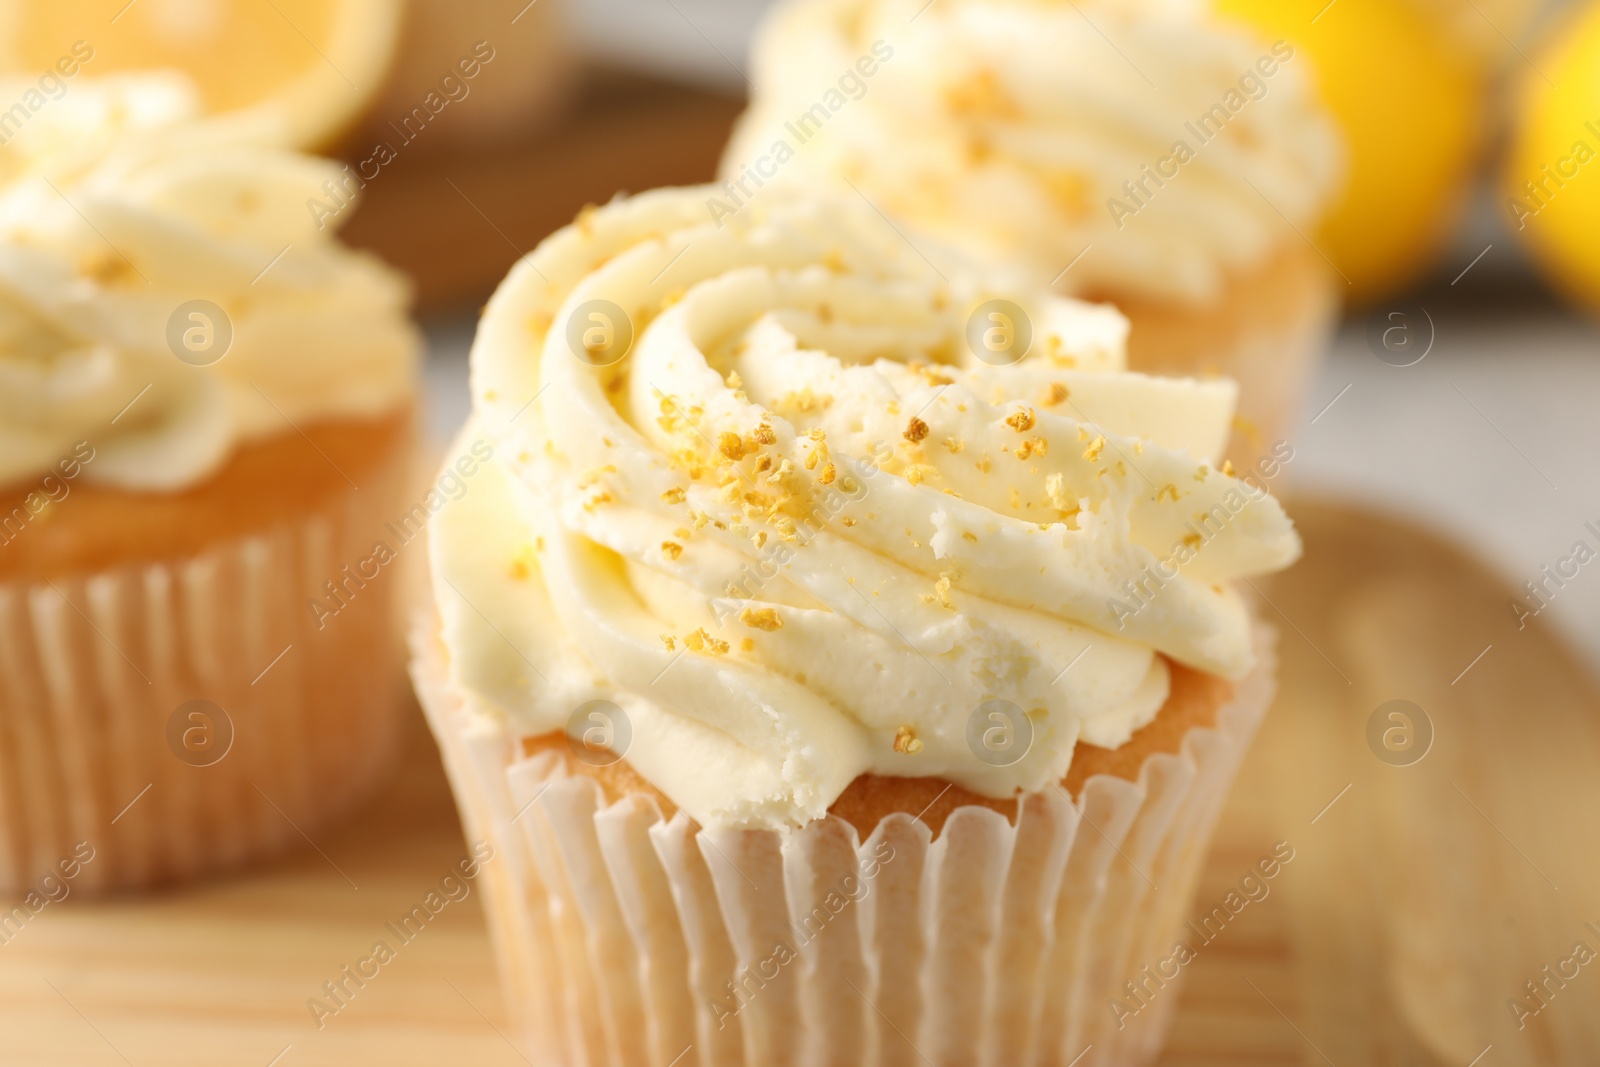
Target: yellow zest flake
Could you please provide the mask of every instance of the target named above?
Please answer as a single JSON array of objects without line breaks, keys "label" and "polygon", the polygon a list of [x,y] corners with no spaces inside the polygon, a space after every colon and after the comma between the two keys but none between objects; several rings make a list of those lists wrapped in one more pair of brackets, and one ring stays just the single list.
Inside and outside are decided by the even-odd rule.
[{"label": "yellow zest flake", "polygon": [[1209,468],[1205,465],[1201,465],[1198,469],[1194,476],[1194,480],[1198,482],[1203,482],[1209,473]]},{"label": "yellow zest flake", "polygon": [[702,628],[698,628],[684,637],[684,642],[692,651],[699,652],[708,651],[713,654],[718,655],[726,654],[730,650],[730,646],[728,642],[712,636]]},{"label": "yellow zest flake", "polygon": [[944,90],[945,104],[954,114],[981,118],[1016,118],[1021,116],[1021,108],[1003,85],[994,70],[981,68],[966,76],[962,81],[947,85]]},{"label": "yellow zest flake", "polygon": [[903,473],[905,480],[910,484],[914,486],[922,484],[924,477],[924,468],[918,465],[913,465],[908,466]]},{"label": "yellow zest flake", "polygon": [[951,436],[944,439],[943,444],[947,451],[953,454],[958,454],[965,448],[965,442],[962,438]]},{"label": "yellow zest flake", "polygon": [[913,443],[917,443],[925,439],[929,433],[929,425],[918,417],[913,415],[902,435],[907,440]]},{"label": "yellow zest flake", "polygon": [[667,490],[660,495],[663,502],[674,505],[683,503],[686,499],[686,489],[682,487],[674,487]]},{"label": "yellow zest flake", "polygon": [[781,629],[784,624],[782,619],[773,607],[759,609],[746,608],[741,612],[740,619],[742,623],[752,628],[768,632],[772,632]]},{"label": "yellow zest flake", "polygon": [[1228,477],[1235,477],[1235,470],[1230,461],[1224,460],[1221,470],[1224,475]]},{"label": "yellow zest flake", "polygon": [[513,580],[521,581],[527,579],[530,573],[527,563],[523,559],[519,558],[513,560],[508,568],[508,572]]},{"label": "yellow zest flake", "polygon": [[660,639],[668,652],[676,651],[676,639],[671,634],[661,634]]},{"label": "yellow zest flake", "polygon": [[775,444],[777,440],[776,432],[770,424],[764,421],[752,432],[752,438],[757,445],[768,445]]},{"label": "yellow zest flake", "polygon": [[846,527],[854,527],[856,524],[856,520],[852,517],[845,516],[841,520],[842,525]]},{"label": "yellow zest flake", "polygon": [[1027,460],[1031,455],[1044,456],[1048,451],[1048,443],[1046,439],[1039,437],[1026,440],[1013,452],[1019,460]]},{"label": "yellow zest flake", "polygon": [[1070,397],[1070,390],[1065,384],[1058,382],[1051,382],[1045,388],[1043,402],[1046,406],[1056,406]]},{"label": "yellow zest flake", "polygon": [[775,520],[774,524],[778,529],[781,536],[786,540],[794,540],[796,533],[796,526],[792,519],[785,516],[780,516]]},{"label": "yellow zest flake", "polygon": [[720,500],[724,503],[732,504],[737,503],[741,499],[742,491],[741,484],[735,480],[724,485],[719,493]]},{"label": "yellow zest flake", "polygon": [[1036,420],[1035,411],[1025,406],[1005,418],[1005,423],[1010,426],[1018,433],[1026,432],[1034,427]]},{"label": "yellow zest flake", "polygon": [[661,545],[661,551],[667,558],[675,561],[681,557],[683,550],[683,546],[673,541],[664,541]]},{"label": "yellow zest flake", "polygon": [[730,431],[722,431],[718,436],[717,443],[718,451],[729,460],[737,461],[753,451],[739,435]]},{"label": "yellow zest flake", "polygon": [[777,468],[767,477],[767,481],[772,484],[780,483],[785,477],[794,473],[794,470],[789,460],[786,458],[781,460]]},{"label": "yellow zest flake", "polygon": [[756,473],[762,473],[772,468],[773,463],[772,456],[763,453],[757,460],[754,468]]},{"label": "yellow zest flake", "polygon": [[599,482],[603,475],[609,473],[616,473],[617,469],[613,465],[607,464],[601,467],[596,468],[584,474],[577,483],[580,490],[587,489]]},{"label": "yellow zest flake", "polygon": [[1103,434],[1095,437],[1088,445],[1083,454],[1084,459],[1092,462],[1098,460],[1104,449],[1107,442]]},{"label": "yellow zest flake", "polygon": [[756,508],[768,508],[772,506],[774,502],[774,498],[767,494],[759,491],[752,490],[744,494],[743,498],[746,503]]},{"label": "yellow zest flake", "polygon": [[732,390],[738,391],[742,390],[744,384],[741,377],[736,370],[731,370],[724,379],[726,387]]},{"label": "yellow zest flake", "polygon": [[674,530],[674,535],[679,538],[685,540],[689,539],[691,535],[691,531],[686,527],[679,527]]},{"label": "yellow zest flake", "polygon": [[1159,503],[1163,498],[1169,497],[1175,503],[1178,499],[1178,491],[1176,486],[1170,482],[1160,487],[1154,500]]},{"label": "yellow zest flake", "polygon": [[835,480],[837,475],[837,469],[834,464],[830,463],[824,466],[817,479],[819,484],[826,485],[832,484]]},{"label": "yellow zest flake", "polygon": [[817,408],[825,408],[831,405],[834,399],[830,396],[819,397],[808,387],[800,391],[787,394],[780,400],[778,406],[784,408],[801,412],[809,412]]},{"label": "yellow zest flake", "polygon": [[758,530],[749,538],[757,549],[763,548],[768,539],[768,533],[764,530]]},{"label": "yellow zest flake", "polygon": [[1182,543],[1189,548],[1197,550],[1202,546],[1202,539],[1197,533],[1189,533],[1182,539]]},{"label": "yellow zest flake", "polygon": [[900,412],[900,408],[897,401],[891,401],[887,404],[886,409],[887,413],[891,415],[898,415]]},{"label": "yellow zest flake", "polygon": [[917,737],[913,727],[906,725],[901,725],[897,730],[893,742],[893,751],[902,754],[915,754],[923,749],[923,742]]},{"label": "yellow zest flake", "polygon": [[697,531],[703,528],[712,521],[710,517],[705,512],[698,510],[691,511],[692,527],[693,531]]},{"label": "yellow zest flake", "polygon": [[607,492],[602,491],[594,497],[587,501],[583,505],[584,509],[591,512],[600,506],[614,501],[614,498]]},{"label": "yellow zest flake", "polygon": [[992,460],[987,454],[975,463],[976,468],[981,472],[985,474],[989,473],[992,467]]},{"label": "yellow zest flake", "polygon": [[1142,439],[1135,439],[1133,446],[1133,450],[1136,455],[1143,455],[1145,450]]},{"label": "yellow zest flake", "polygon": [[978,536],[974,533],[970,531],[963,531],[962,535],[963,539],[974,543],[979,540]]},{"label": "yellow zest flake", "polygon": [[753,651],[755,647],[755,643],[752,638],[747,637],[740,639],[739,646],[740,651],[747,653]]}]

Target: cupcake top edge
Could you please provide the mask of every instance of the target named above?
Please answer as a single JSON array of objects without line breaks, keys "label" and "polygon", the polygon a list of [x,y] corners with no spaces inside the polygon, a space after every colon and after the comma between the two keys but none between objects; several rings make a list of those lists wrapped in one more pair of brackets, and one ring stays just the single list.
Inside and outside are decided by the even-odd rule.
[{"label": "cupcake top edge", "polygon": [[1269,41],[1198,0],[1084,0],[948,0],[928,7],[920,0],[783,0],[769,12],[754,44],[751,76],[757,90],[724,155],[721,177],[732,183],[846,184],[872,198],[887,213],[996,262],[1016,262],[1066,292],[1137,296],[1200,306],[1218,299],[1228,285],[1316,226],[1342,184],[1343,146],[1333,120],[1317,96],[1309,63],[1288,41]]},{"label": "cupcake top edge", "polygon": [[1156,715],[1169,694],[1169,659],[1231,677],[1252,667],[1250,615],[1234,581],[1285,567],[1300,551],[1295,529],[1261,479],[1217,466],[1232,422],[1235,387],[1225,380],[1159,379],[1124,369],[1125,320],[1111,308],[997,285],[982,268],[935,265],[907,234],[857,197],[812,197],[774,188],[733,211],[712,186],[653,192],[587,211],[517,266],[489,304],[472,351],[473,418],[449,454],[430,536],[432,578],[453,680],[475,710],[527,736],[564,729],[580,758],[625,758],[702,825],[784,827],[818,818],[858,774],[943,777],[989,797],[1041,789],[1064,776],[1078,740],[1115,748]]},{"label": "cupcake top edge", "polygon": [[81,467],[84,480],[134,492],[171,493],[200,484],[222,467],[239,446],[321,421],[378,419],[412,402],[421,338],[408,319],[409,285],[399,274],[334,237],[351,212],[361,183],[346,167],[263,143],[257,132],[202,118],[193,83],[174,72],[75,77],[50,95],[29,80],[0,79],[0,99],[20,102],[0,117],[0,486],[23,484],[49,475],[67,458],[92,450],[94,461]]}]

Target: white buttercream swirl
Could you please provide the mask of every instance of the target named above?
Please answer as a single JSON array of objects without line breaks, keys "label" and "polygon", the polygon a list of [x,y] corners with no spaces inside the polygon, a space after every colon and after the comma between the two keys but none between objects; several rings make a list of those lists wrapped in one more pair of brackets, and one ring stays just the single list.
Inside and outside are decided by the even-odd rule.
[{"label": "white buttercream swirl", "polygon": [[[27,479],[47,470],[86,439],[97,451],[86,478],[137,491],[178,491],[212,475],[240,444],[329,418],[369,418],[393,410],[411,397],[419,339],[405,316],[409,290],[401,278],[371,257],[340,246],[306,206],[339,171],[327,161],[242,143],[197,118],[199,102],[189,82],[175,75],[127,75],[74,81],[65,95],[42,106],[0,149],[0,485]],[[169,324],[179,307],[199,299],[223,308],[233,330],[231,349],[208,367],[182,362],[169,344]],[[0,84],[0,100],[22,93],[23,85]],[[206,324],[181,316],[181,330]]]},{"label": "white buttercream swirl", "polygon": [[723,177],[752,190],[758,181],[804,184],[847,181],[889,214],[997,262],[1022,265],[1039,283],[1058,278],[1064,292],[1126,292],[1199,303],[1216,296],[1230,272],[1259,264],[1274,249],[1313,225],[1336,187],[1342,157],[1334,125],[1315,97],[1305,59],[1212,12],[1204,0],[873,0],[780,0],[767,17],[753,51],[754,100],[723,157]]},{"label": "white buttercream swirl", "polygon": [[[1230,382],[1156,379],[1122,369],[1126,321],[1114,311],[1039,293],[1011,295],[1033,326],[1028,356],[1008,367],[979,362],[966,345],[969,316],[996,293],[963,275],[946,282],[889,224],[859,202],[770,195],[719,227],[709,220],[706,188],[660,191],[612,204],[554,235],[515,268],[489,304],[472,351],[474,412],[450,479],[473,478],[433,525],[432,572],[454,679],[476,708],[531,735],[561,729],[587,700],[613,700],[631,723],[630,763],[702,824],[785,827],[819,817],[857,775],[943,776],[990,796],[1042,788],[1064,775],[1078,739],[1116,747],[1156,714],[1168,694],[1167,657],[1230,676],[1251,666],[1248,610],[1228,582],[1285,566],[1300,551],[1296,533],[1274,499],[1213,468],[1229,430],[1236,390]],[[1011,767],[990,766],[968,746],[968,722],[989,699],[1011,700],[1035,725],[1031,750]],[[1131,592],[1206,513],[1218,530],[1144,598]],[[597,367],[584,343],[603,344],[607,327],[632,345],[618,362]],[[593,318],[604,300],[626,317]]]}]

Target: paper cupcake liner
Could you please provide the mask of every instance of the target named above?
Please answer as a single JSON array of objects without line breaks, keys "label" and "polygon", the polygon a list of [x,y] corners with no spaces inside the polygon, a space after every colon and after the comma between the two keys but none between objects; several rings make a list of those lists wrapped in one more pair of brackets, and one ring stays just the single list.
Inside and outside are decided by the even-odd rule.
[{"label": "paper cupcake liner", "polygon": [[0,582],[0,893],[25,894],[86,842],[95,857],[74,874],[74,890],[101,891],[139,887],[216,871],[304,845],[367,795],[398,751],[404,645],[394,627],[403,557],[347,596],[347,606],[318,622],[310,597],[333,606],[322,583],[345,580],[341,569],[369,557],[378,538],[396,543],[383,526],[402,506],[412,455],[408,445],[329,509],[190,557],[38,582]]},{"label": "paper cupcake liner", "polygon": [[1169,955],[1182,926],[1221,803],[1272,694],[1274,665],[1271,633],[1260,634],[1261,663],[1210,727],[1191,730],[1177,755],[1152,755],[1135,783],[1103,775],[1089,779],[1075,804],[1060,789],[1026,798],[1014,827],[994,811],[968,806],[953,813],[936,839],[927,824],[905,813],[885,818],[863,843],[851,825],[831,816],[795,832],[703,830],[681,813],[664,820],[653,798],[636,794],[609,804],[594,779],[570,775],[553,752],[524,759],[517,736],[469,714],[448,679],[436,620],[429,618],[413,632],[413,679],[441,748],[468,834],[493,843],[498,855],[484,898],[511,1011],[532,1063],[670,1067],[766,1067],[770,1065],[1131,1065],[1155,1059],[1178,994],[1170,980],[1136,1016],[1119,1018],[1109,1004],[1144,967]]}]

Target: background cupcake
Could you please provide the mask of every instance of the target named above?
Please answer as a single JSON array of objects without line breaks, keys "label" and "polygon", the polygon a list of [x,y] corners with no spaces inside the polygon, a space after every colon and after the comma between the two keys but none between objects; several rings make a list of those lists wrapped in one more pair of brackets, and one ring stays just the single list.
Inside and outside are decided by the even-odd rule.
[{"label": "background cupcake", "polygon": [[[1231,382],[1157,379],[1123,370],[1125,323],[1115,312],[1052,296],[1005,296],[960,272],[945,279],[866,204],[773,195],[730,214],[717,188],[662,190],[585,214],[519,265],[491,302],[473,348],[474,414],[446,465],[471,487],[433,526],[430,557],[438,612],[417,630],[414,673],[472,838],[491,841],[500,857],[486,897],[515,1013],[550,1062],[612,1057],[625,1062],[772,1063],[788,1061],[1070,1063],[1140,1063],[1154,1055],[1172,1001],[1130,1023],[1107,1013],[1106,1001],[1146,964],[1169,955],[1221,797],[1270,694],[1271,652],[1231,581],[1288,565],[1299,538],[1259,476],[1237,479],[1217,468],[1236,398]],[[1002,360],[978,339],[997,305],[1033,335]]]},{"label": "background cupcake", "polygon": [[754,100],[725,153],[721,175],[748,196],[764,183],[842,184],[919,232],[936,262],[939,243],[951,243],[1018,272],[1026,282],[1116,304],[1133,322],[1128,354],[1133,368],[1166,374],[1224,374],[1240,381],[1243,427],[1233,458],[1253,459],[1276,441],[1297,404],[1312,359],[1325,344],[1342,283],[1308,237],[1338,184],[1340,152],[1332,124],[1314,98],[1306,62],[1288,42],[1274,42],[1198,3],[1095,3],[1060,5],[1031,0],[924,5],[914,0],[792,0],[774,7],[753,49]]},{"label": "background cupcake", "polygon": [[354,197],[337,165],[239,143],[192,119],[198,104],[188,82],[171,75],[81,80],[30,118],[0,150],[0,649],[0,888],[25,885],[84,840],[98,853],[82,882],[101,888],[142,884],[239,862],[292,843],[363,796],[394,742],[393,567],[408,466],[417,339],[405,317],[406,285],[376,262],[331,240]]}]

